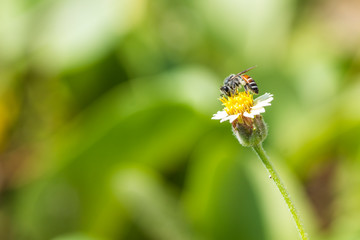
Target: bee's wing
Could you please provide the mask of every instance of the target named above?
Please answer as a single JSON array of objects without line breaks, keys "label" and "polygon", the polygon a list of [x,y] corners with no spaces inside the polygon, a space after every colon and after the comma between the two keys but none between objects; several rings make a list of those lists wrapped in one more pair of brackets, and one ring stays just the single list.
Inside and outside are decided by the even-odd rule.
[{"label": "bee's wing", "polygon": [[258,67],[256,65],[254,66],[249,68],[237,74],[236,76],[240,76],[240,75],[245,73],[251,70],[256,67]]}]

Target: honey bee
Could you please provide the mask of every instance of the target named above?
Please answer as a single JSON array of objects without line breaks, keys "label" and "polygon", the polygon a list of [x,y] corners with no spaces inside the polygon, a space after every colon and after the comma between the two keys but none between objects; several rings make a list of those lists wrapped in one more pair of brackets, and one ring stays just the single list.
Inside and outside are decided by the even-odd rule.
[{"label": "honey bee", "polygon": [[253,79],[248,75],[243,74],[251,70],[257,66],[253,66],[253,67],[247,69],[237,74],[232,74],[226,78],[225,79],[223,85],[220,89],[220,90],[224,95],[229,96],[236,93],[237,89],[242,86],[243,86],[246,92],[250,91],[255,94],[258,94],[259,90],[257,85]]}]

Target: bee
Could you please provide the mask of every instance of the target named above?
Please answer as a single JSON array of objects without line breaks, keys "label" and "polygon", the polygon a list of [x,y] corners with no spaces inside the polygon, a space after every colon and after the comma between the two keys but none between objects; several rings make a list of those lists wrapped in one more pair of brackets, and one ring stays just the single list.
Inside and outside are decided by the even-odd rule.
[{"label": "bee", "polygon": [[251,70],[257,66],[253,66],[253,67],[247,69],[237,74],[232,74],[226,78],[225,79],[223,85],[220,89],[220,90],[224,95],[229,96],[230,96],[236,92],[239,87],[243,86],[246,92],[250,91],[255,94],[258,94],[259,90],[257,85],[253,79],[248,75],[243,74]]}]

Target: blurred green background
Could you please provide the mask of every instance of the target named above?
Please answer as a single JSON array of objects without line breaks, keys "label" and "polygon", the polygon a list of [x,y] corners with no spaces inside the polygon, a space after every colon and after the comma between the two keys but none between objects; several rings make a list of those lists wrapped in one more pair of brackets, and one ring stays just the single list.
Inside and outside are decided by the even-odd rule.
[{"label": "blurred green background", "polygon": [[263,166],[251,149],[241,147],[231,133],[230,125],[211,120],[212,114],[221,109],[219,88],[224,78],[254,65],[259,66],[249,74],[257,81],[261,94],[269,92],[274,94],[275,99],[264,115],[269,128],[269,135],[264,144],[267,152],[287,186],[303,218],[305,226],[312,239],[356,240],[360,239],[360,11],[360,2],[356,0],[301,1],[297,0],[168,0],[0,0],[0,239],[40,240],[44,239],[71,240],[125,239],[134,240],[218,240],[222,239],[269,240],[299,239],[286,206]]}]

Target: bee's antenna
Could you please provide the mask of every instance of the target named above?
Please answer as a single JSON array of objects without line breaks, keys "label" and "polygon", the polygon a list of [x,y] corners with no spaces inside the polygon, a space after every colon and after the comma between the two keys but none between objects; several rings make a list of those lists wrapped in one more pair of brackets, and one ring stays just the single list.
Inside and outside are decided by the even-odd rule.
[{"label": "bee's antenna", "polygon": [[256,67],[258,66],[256,65],[254,66],[249,68],[237,74],[236,75],[236,76],[240,76],[240,75],[245,73],[251,70]]}]

